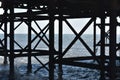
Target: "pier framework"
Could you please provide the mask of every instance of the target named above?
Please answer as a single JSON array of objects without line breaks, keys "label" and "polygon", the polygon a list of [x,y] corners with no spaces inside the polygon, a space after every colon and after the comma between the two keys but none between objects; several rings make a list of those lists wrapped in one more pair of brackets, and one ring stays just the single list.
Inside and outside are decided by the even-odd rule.
[{"label": "pier framework", "polygon": [[[4,64],[8,63],[8,57],[9,59],[10,71],[10,75],[9,79],[11,80],[15,80],[14,77],[15,73],[14,72],[14,59],[18,57],[27,57],[28,61],[27,66],[27,73],[31,73],[32,71],[32,59],[30,58],[34,57],[47,71],[48,69],[49,76],[49,80],[54,80],[54,69],[55,64],[58,64],[59,72],[58,70],[59,76],[59,80],[62,80],[62,72],[64,72],[62,69],[62,65],[68,65],[81,67],[100,70],[100,80],[117,80],[119,77],[119,64],[118,66],[117,61],[119,61],[120,56],[118,55],[118,51],[120,47],[119,41],[117,41],[118,36],[117,35],[118,28],[120,24],[118,19],[120,10],[119,5],[119,0],[79,0],[81,1],[75,0],[0,0],[1,2],[1,11],[3,11],[0,15],[0,24],[1,34],[2,32],[4,37],[0,39],[0,45],[1,43],[0,51],[0,55],[4,57]],[[91,56],[84,56],[78,55],[75,57],[67,56],[66,58],[65,56],[72,47],[79,40]],[[75,36],[68,45],[67,47],[63,48],[64,47],[63,38],[63,32],[66,26],[62,24],[66,24],[71,33],[75,35]],[[26,44],[24,47],[17,41],[15,37],[16,37],[17,29],[19,32],[19,29],[23,29],[27,35]],[[86,30],[90,30],[87,28],[92,28],[93,30],[93,47],[89,46],[87,42],[82,38],[82,36]],[[76,19],[88,19],[88,20],[85,25],[81,28],[81,27],[80,23],[77,29],[82,28],[80,30],[76,30],[69,20],[73,20]],[[56,26],[55,23],[56,19],[58,23],[58,32],[57,30],[58,36],[58,49],[55,48],[55,30]],[[44,64],[43,62],[39,60],[39,56],[48,56],[48,62]],[[98,32],[96,31],[100,30],[99,35],[99,39],[101,40],[98,40],[96,36]],[[86,61],[91,60],[95,61],[93,63],[89,63]],[[42,45],[44,44],[46,47],[45,49],[37,46],[44,46]],[[41,67],[34,71],[37,72]],[[50,65],[47,69],[46,65]],[[16,49],[15,45],[19,46]],[[44,21],[45,25],[43,27],[43,23]],[[106,18],[109,18],[107,22]],[[40,45],[41,41],[43,44],[41,44]],[[76,53],[75,51],[73,54]],[[35,34],[34,36],[32,35]],[[82,53],[85,54],[87,53]]]}]

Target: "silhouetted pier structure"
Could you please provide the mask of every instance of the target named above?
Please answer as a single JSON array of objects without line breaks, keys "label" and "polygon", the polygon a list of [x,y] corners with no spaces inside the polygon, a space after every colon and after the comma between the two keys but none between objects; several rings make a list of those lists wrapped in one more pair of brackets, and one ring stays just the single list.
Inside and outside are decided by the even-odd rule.
[{"label": "silhouetted pier structure", "polygon": [[[17,57],[27,57],[28,59],[28,63],[27,70],[28,68],[28,73],[32,72],[32,66],[31,61],[32,63],[31,57],[35,57],[49,72],[49,80],[54,80],[54,66],[55,64],[59,64],[59,79],[61,80],[62,78],[62,65],[69,65],[82,67],[94,69],[99,69],[100,71],[100,80],[106,80],[107,78],[111,80],[117,80],[117,72],[119,69],[119,65],[116,64],[116,61],[119,60],[120,56],[117,56],[117,51],[118,51],[120,47],[119,43],[116,42],[117,34],[117,28],[120,24],[117,20],[117,17],[119,17],[120,8],[119,5],[120,1],[118,0],[0,0],[2,4],[1,5],[1,10],[3,10],[3,13],[1,13],[0,18],[0,26],[1,30],[4,35],[4,38],[0,40],[1,47],[0,48],[0,55],[5,57],[4,58],[4,63],[7,63],[7,57],[9,58],[10,72],[10,80],[14,80],[14,59]],[[70,57],[64,58],[64,56],[78,40],[79,40],[88,51],[91,55],[92,56],[86,56]],[[26,33],[28,34],[27,39],[27,43],[25,47],[22,47],[15,39],[15,34],[17,29],[19,29],[23,23],[27,25],[27,28]],[[75,37],[69,45],[63,50],[63,32],[64,28],[63,23],[64,21],[68,26],[75,36]],[[89,27],[93,22],[93,38],[94,36],[93,43],[94,47],[91,49],[81,36]],[[77,32],[67,19],[81,19],[83,18],[88,18],[89,20],[79,33]],[[55,45],[54,40],[55,32],[55,20],[58,20],[59,24],[59,28],[58,33],[59,37],[58,46],[58,50],[55,49]],[[35,56],[47,56],[49,57],[49,61],[48,63],[44,64],[40,61],[38,60],[40,59]],[[96,33],[98,28],[95,27],[99,27],[100,31],[100,40],[98,43],[96,40]],[[48,49],[44,49],[38,48],[37,47],[41,41],[48,47]],[[39,21],[47,21],[46,25],[42,28],[41,29]],[[96,62],[94,63],[79,62],[83,60],[93,60]],[[99,55],[96,54],[96,51],[97,47],[100,47]],[[109,21],[110,22],[106,23],[105,19],[109,17]],[[106,47],[110,48],[109,49],[108,53],[104,52],[106,51]],[[33,39],[32,37],[32,33],[36,34],[36,35]],[[39,42],[34,43],[36,39],[39,39]],[[49,64],[49,69],[45,67],[47,65],[45,64]],[[97,23],[97,17],[101,20]],[[106,32],[106,26],[110,29]],[[19,48],[17,50],[15,47],[16,44]],[[38,30],[37,31],[34,27],[35,24],[36,26]],[[106,44],[105,39],[109,39],[107,43]],[[45,36],[48,32],[49,36]],[[32,47],[33,43],[36,46]],[[17,25],[14,24],[17,23]],[[18,13],[17,11],[18,8]]]}]

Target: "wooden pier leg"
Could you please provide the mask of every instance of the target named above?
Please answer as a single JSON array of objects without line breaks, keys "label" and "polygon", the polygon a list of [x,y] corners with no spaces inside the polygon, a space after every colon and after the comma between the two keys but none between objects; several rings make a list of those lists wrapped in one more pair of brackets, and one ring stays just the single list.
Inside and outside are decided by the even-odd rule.
[{"label": "wooden pier leg", "polygon": [[31,11],[32,13],[31,8],[31,4],[29,0],[28,9],[28,15],[29,13],[28,18],[28,55],[29,53],[28,57],[28,61],[27,70],[28,68],[27,73],[31,73],[32,72],[32,68],[31,55],[31,50],[32,52],[31,47],[32,49],[31,40],[31,35],[32,37],[31,28],[32,27],[31,24],[32,26],[31,21],[31,14],[32,16]]},{"label": "wooden pier leg", "polygon": [[48,0],[49,5],[48,3],[49,15],[49,49],[50,53],[49,58],[49,80],[54,80],[54,0]]},{"label": "wooden pier leg", "polygon": [[59,75],[58,80],[63,80],[62,77],[63,72],[62,69],[62,45],[63,47],[62,43],[63,45],[62,41],[63,43],[62,38],[63,38],[62,35],[63,31],[62,30],[63,26],[62,25],[62,14],[58,15],[60,16],[59,19],[59,63],[58,70],[59,68],[58,77]]},{"label": "wooden pier leg", "polygon": [[32,68],[31,57],[31,21],[28,21],[28,55],[29,53],[28,58],[28,62],[27,69],[28,69],[27,73],[31,73],[32,72]]},{"label": "wooden pier leg", "polygon": [[50,17],[49,24],[49,38],[50,42],[49,40],[50,44],[49,49],[50,50],[49,61],[49,80],[54,80],[54,21],[53,17],[54,16]]},{"label": "wooden pier leg", "polygon": [[14,77],[15,77],[14,68],[14,8],[12,3],[11,2],[10,11],[10,17],[9,15],[10,23],[10,54],[9,58],[10,64],[10,73],[9,78],[10,76],[9,80],[15,80]]},{"label": "wooden pier leg", "polygon": [[6,64],[8,63],[7,60],[7,53],[8,55],[7,48],[7,8],[4,8],[4,32],[5,30],[4,35],[4,40],[5,38],[4,43],[4,45],[3,46],[5,51],[4,54],[5,54],[4,57],[4,62],[2,63]]},{"label": "wooden pier leg", "polygon": [[[105,16],[106,18],[105,13],[105,4],[103,0],[99,0],[99,5],[100,3],[99,8],[99,10],[101,23],[100,30],[101,28],[101,33],[100,37],[101,41],[100,52],[100,64],[101,68],[100,75],[100,80],[105,80],[105,59],[106,61],[105,56]],[[102,4],[104,5],[101,5]]]},{"label": "wooden pier leg", "polygon": [[100,53],[101,67],[101,73],[100,71],[101,76],[101,80],[105,80],[105,16],[103,11],[103,15],[101,17],[101,40]]},{"label": "wooden pier leg", "polygon": [[109,54],[110,58],[109,68],[109,72],[110,80],[116,80],[116,38],[117,34],[116,36],[117,21],[116,16],[117,18],[117,10],[116,3],[117,5],[116,0],[109,0],[111,1],[110,6],[110,50]]},{"label": "wooden pier leg", "polygon": [[[97,51],[96,42],[96,31],[97,33],[96,28],[96,20],[98,19],[95,19],[94,24],[94,29],[93,27],[94,35],[94,42],[93,49],[96,56]],[[95,60],[94,59],[94,61],[95,61]]]},{"label": "wooden pier leg", "polygon": [[109,71],[110,80],[115,80],[116,74],[116,30],[117,24],[116,26],[117,22],[116,17],[116,12],[114,11],[111,12],[110,21],[110,53],[109,51],[110,58]]}]

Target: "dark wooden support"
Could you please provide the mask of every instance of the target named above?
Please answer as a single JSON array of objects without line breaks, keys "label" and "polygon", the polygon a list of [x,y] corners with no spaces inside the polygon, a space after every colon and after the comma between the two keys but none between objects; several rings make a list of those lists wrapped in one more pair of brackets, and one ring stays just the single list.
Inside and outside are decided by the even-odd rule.
[{"label": "dark wooden support", "polygon": [[110,80],[115,80],[116,74],[116,13],[114,12],[112,12],[110,18],[110,24],[111,22],[110,27],[110,53],[109,51],[110,58],[110,62],[109,66],[110,65],[109,67],[110,71],[109,69],[110,73],[109,71],[110,76]]},{"label": "dark wooden support", "polygon": [[28,16],[28,55],[29,53],[28,58],[28,62],[27,69],[28,69],[27,73],[31,73],[32,72],[32,68],[31,55],[31,50],[32,46],[31,41],[31,33],[32,35],[31,30],[31,26],[32,28],[31,23],[31,15],[32,17],[31,11],[32,13],[31,9],[31,5],[30,0],[29,0],[28,9],[28,11],[27,11],[29,15]]},{"label": "dark wooden support", "polygon": [[4,50],[5,48],[4,52],[5,50],[4,54],[5,54],[4,58],[4,62],[2,63],[6,64],[8,63],[7,60],[7,53],[8,55],[7,50],[7,22],[8,24],[7,19],[7,10],[9,9],[5,8],[4,9],[4,40],[5,38],[4,43]]},{"label": "dark wooden support", "polygon": [[[96,69],[100,70],[100,65],[96,64],[93,64],[81,62],[76,62],[67,60],[64,60],[63,59],[62,64],[67,65],[75,66],[80,67],[92,69]],[[59,60],[58,62],[56,60],[56,64],[57,63],[59,64]]]},{"label": "dark wooden support", "polygon": [[48,0],[49,5],[48,3],[49,13],[49,49],[50,53],[49,58],[49,80],[54,80],[54,54],[53,56],[54,52],[54,0]]},{"label": "dark wooden support", "polygon": [[[105,80],[105,16],[106,18],[105,13],[105,5],[104,1],[100,0],[99,3],[100,3],[99,8],[100,12],[99,10],[100,14],[100,25],[101,23],[100,28],[101,32],[99,33],[101,33],[100,37],[101,41],[100,52],[100,63],[101,61],[100,65],[101,69],[100,74],[101,75],[100,80]],[[101,5],[102,4],[104,5]]]},{"label": "dark wooden support", "polygon": [[[45,37],[45,35],[49,29],[48,27],[49,24],[46,25],[45,27],[42,29],[42,31],[38,33],[36,32],[36,30],[31,26],[31,29],[36,35],[33,39],[32,38],[30,43],[32,44],[37,38],[40,38],[40,40],[39,41],[43,41],[47,46],[49,46],[48,42],[47,42],[48,41],[48,38],[46,38],[46,40],[42,38]],[[24,49],[27,49],[28,48],[28,45],[25,46]],[[40,36],[40,34],[42,34],[42,33],[44,34],[43,36]],[[27,22],[25,22],[28,25],[28,23]],[[42,32],[45,31],[45,33]],[[46,31],[45,30],[46,30]],[[47,41],[46,41],[47,40]],[[37,45],[37,44],[36,44]]]},{"label": "dark wooden support", "polygon": [[101,21],[101,42],[100,51],[100,55],[101,65],[100,63],[101,67],[101,80],[105,80],[105,16],[103,11],[102,10]]},{"label": "dark wooden support", "polygon": [[[58,59],[59,59],[59,65],[58,68],[59,68],[59,72],[58,72],[58,75],[59,77],[58,77],[58,80],[62,80],[62,74],[63,74],[63,71],[62,71],[62,51],[63,51],[63,23],[62,20],[64,20],[62,19],[63,18],[62,11],[60,10],[60,12],[59,12],[59,19],[58,20],[59,20],[59,56],[58,56]],[[60,8],[61,9],[61,8]]]},{"label": "dark wooden support", "polygon": [[114,3],[113,5],[114,1],[110,1],[112,2],[111,5],[112,3],[111,7],[112,5],[110,12],[110,52],[109,53],[110,57],[109,70],[109,74],[110,80],[116,80],[116,34],[117,22],[117,18],[116,20],[117,14],[115,8],[115,7]]},{"label": "dark wooden support", "polygon": [[49,47],[50,52],[49,59],[49,70],[50,68],[49,73],[49,80],[54,80],[54,23],[53,16],[50,16],[50,19],[49,24],[50,22],[49,27],[49,37],[50,41],[49,44],[50,42]]},{"label": "dark wooden support", "polygon": [[[42,36],[46,38],[45,39],[49,42],[49,40],[46,35],[46,33],[48,30],[49,29],[45,30],[45,33],[44,30],[40,28],[39,24],[35,21],[34,21],[37,26],[42,34],[44,35]],[[47,26],[46,24],[45,28]]]},{"label": "dark wooden support", "polygon": [[93,28],[94,34],[93,32],[94,36],[93,34],[94,38],[92,39],[94,39],[94,43],[93,48],[95,54],[95,56],[97,51],[96,42],[96,35],[97,37],[96,32],[96,18],[94,21]]},{"label": "dark wooden support", "polygon": [[53,16],[50,16],[49,24],[50,22],[49,27],[49,40],[50,38],[49,47],[50,52],[49,59],[49,70],[50,68],[49,73],[49,80],[54,80],[54,23]]},{"label": "dark wooden support", "polygon": [[117,27],[116,23],[117,25],[116,16],[116,12],[113,10],[110,15],[110,52],[109,53],[110,57],[110,61],[109,65],[110,71],[109,72],[110,80],[115,80],[116,78],[116,25]]},{"label": "dark wooden support", "polygon": [[10,17],[9,15],[10,23],[10,54],[9,58],[10,64],[10,73],[9,78],[10,76],[9,80],[16,80],[13,78],[15,78],[14,65],[14,5],[13,7],[14,0],[12,0],[10,4]]},{"label": "dark wooden support", "polygon": [[91,18],[89,21],[78,34],[74,29],[70,24],[71,23],[66,22],[68,21],[66,19],[65,21],[69,27],[73,32],[76,36],[73,40],[64,51],[62,55],[63,56],[66,54],[69,49],[73,46],[75,42],[79,39],[79,40],[89,52],[98,63],[100,64],[100,62],[96,57],[96,56],[92,50],[91,50],[87,44],[88,43],[84,43],[86,42],[81,38],[81,36],[86,30],[89,26],[95,19],[96,18]]}]

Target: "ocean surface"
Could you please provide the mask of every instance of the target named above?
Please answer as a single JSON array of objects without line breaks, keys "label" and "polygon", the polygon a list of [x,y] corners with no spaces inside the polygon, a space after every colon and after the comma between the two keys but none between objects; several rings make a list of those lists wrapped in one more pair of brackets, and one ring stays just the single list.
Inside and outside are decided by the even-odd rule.
[{"label": "ocean surface", "polygon": [[[15,58],[15,66],[16,76],[16,80],[48,80],[48,71],[44,68],[41,69],[34,74],[34,70],[35,72],[41,65],[33,56],[32,61],[32,63],[33,73],[29,74],[30,75],[26,74],[27,68],[27,58],[26,58],[20,57],[22,58]],[[99,80],[99,74],[100,74],[98,70],[85,68],[79,67],[69,66],[63,65],[63,80]],[[72,47],[67,51],[65,56],[63,57],[67,57],[86,56],[91,56],[89,52],[87,50],[79,40],[79,38]],[[15,42],[15,49],[22,49],[19,47],[20,45],[23,49],[24,48],[27,46],[28,36],[25,34],[15,34],[15,41],[18,42],[19,45],[17,45]],[[1,62],[0,69],[0,80],[8,80],[8,77],[7,79],[9,72],[8,74],[9,69],[9,65],[4,65],[2,64],[3,58],[4,57],[0,57],[0,64]],[[68,47],[71,42],[75,37],[73,34],[64,34],[63,37],[63,52]],[[89,49],[93,50],[93,35],[89,34],[85,34],[80,37],[87,43],[87,45],[91,48]],[[32,48],[47,50],[48,48],[48,46],[44,43],[41,41],[35,48],[35,44],[41,39],[39,38],[37,38],[32,44]],[[58,50],[58,46],[59,40],[57,33],[55,36],[55,49]],[[43,57],[37,57],[42,61],[40,62],[47,63],[48,61],[48,57],[46,56],[41,56]],[[56,64],[55,67],[55,80],[58,80],[58,68]],[[100,37],[98,34],[96,37],[96,43],[99,42],[100,38]],[[9,48],[9,37],[8,39],[8,50]],[[2,36],[4,35],[0,34],[1,39],[4,37]],[[49,42],[47,41],[44,36],[44,38],[47,44]],[[34,39],[35,35],[32,35],[32,39]],[[99,56],[99,49],[97,53]],[[49,39],[47,34],[46,38],[47,37]],[[106,42],[108,41],[107,39]]]}]

